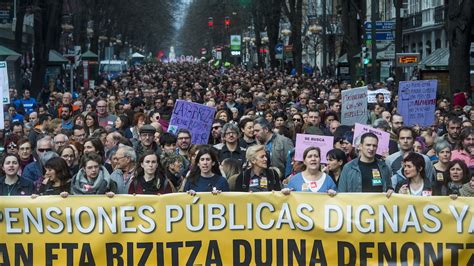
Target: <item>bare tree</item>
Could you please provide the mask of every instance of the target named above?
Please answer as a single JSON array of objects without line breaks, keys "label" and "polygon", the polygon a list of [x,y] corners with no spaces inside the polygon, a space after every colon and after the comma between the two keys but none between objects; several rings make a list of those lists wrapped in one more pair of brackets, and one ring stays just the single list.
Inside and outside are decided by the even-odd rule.
[{"label": "bare tree", "polygon": [[342,1],[341,5],[343,32],[344,30],[343,41],[343,50],[345,50],[347,54],[347,60],[349,64],[349,71],[353,84],[357,79],[357,67],[358,59],[354,58],[357,54],[361,52],[361,47],[362,41],[361,37],[364,33],[361,22],[365,20],[365,1],[355,0],[348,0],[346,1]]},{"label": "bare tree", "polygon": [[283,9],[285,16],[289,19],[291,26],[291,34],[290,38],[289,43],[293,45],[293,59],[295,69],[298,74],[302,74],[302,8],[303,0],[288,0],[283,5]]}]

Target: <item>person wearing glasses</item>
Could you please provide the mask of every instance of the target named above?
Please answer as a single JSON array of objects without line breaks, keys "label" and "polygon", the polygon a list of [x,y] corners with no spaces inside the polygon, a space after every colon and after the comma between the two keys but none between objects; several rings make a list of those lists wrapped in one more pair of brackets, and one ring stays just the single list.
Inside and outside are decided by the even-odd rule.
[{"label": "person wearing glasses", "polygon": [[15,135],[11,135],[6,139],[5,143],[5,147],[7,151],[7,153],[11,154],[15,154],[18,155],[18,146],[16,143],[19,138]]},{"label": "person wearing glasses", "polygon": [[114,123],[116,119],[116,116],[108,113],[107,108],[107,102],[104,100],[99,100],[96,106],[99,125],[107,130],[109,130],[113,128],[114,127]]},{"label": "person wearing glasses", "polygon": [[58,150],[58,152],[59,156],[64,159],[70,172],[71,176],[73,176],[79,171],[79,167],[77,157],[78,152],[74,146],[70,144],[67,145],[62,147]]},{"label": "person wearing glasses", "polygon": [[129,188],[131,183],[135,176],[135,172],[137,164],[137,155],[133,147],[122,145],[118,149],[115,155],[117,162],[116,168],[110,176],[110,179],[116,183],[117,188],[115,193],[122,194],[128,194]]},{"label": "person wearing glasses", "polygon": [[225,123],[227,123],[223,120],[219,119],[215,119],[213,122],[211,130],[211,132],[208,143],[212,145],[217,145],[222,143],[222,128]]},{"label": "person wearing glasses", "polygon": [[223,140],[223,143],[213,146],[219,151],[218,156],[220,163],[225,159],[230,158],[239,160],[242,166],[246,162],[245,157],[246,149],[241,147],[239,144],[239,140],[240,134],[239,128],[235,125],[231,123],[224,124],[222,131],[221,136]]},{"label": "person wearing glasses", "polygon": [[[36,149],[37,161],[32,162],[27,165],[24,169],[22,176],[23,177],[30,180],[34,182],[40,178],[43,174],[43,165],[42,161],[45,161],[45,156],[47,152],[55,154],[53,151],[53,146],[51,137],[47,136],[37,141]],[[50,158],[46,158],[46,160],[48,159]]]},{"label": "person wearing glasses", "polygon": [[134,143],[134,147],[136,152],[137,152],[137,157],[141,157],[148,151],[152,151],[156,153],[158,155],[161,153],[159,145],[154,141],[154,137],[156,132],[156,130],[152,125],[148,124],[142,126],[139,130],[139,141]]}]

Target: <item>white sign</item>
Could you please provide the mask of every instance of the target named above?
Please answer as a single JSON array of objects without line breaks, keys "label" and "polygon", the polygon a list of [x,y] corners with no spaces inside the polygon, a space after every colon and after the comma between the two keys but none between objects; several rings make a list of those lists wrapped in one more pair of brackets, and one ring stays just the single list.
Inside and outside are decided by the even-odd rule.
[{"label": "white sign", "polygon": [[341,123],[344,125],[352,126],[356,123],[366,124],[368,119],[367,106],[367,86],[352,89],[344,90],[342,92]]},{"label": "white sign", "polygon": [[3,104],[8,104],[10,103],[9,92],[8,71],[7,73],[7,62],[5,61],[0,61],[0,91],[1,91],[3,95],[2,100],[3,98]]},{"label": "white sign", "polygon": [[375,103],[376,101],[376,94],[381,93],[385,94],[384,95],[384,103],[390,103],[391,101],[391,92],[386,89],[387,88],[383,88],[373,91],[368,90],[368,103]]}]

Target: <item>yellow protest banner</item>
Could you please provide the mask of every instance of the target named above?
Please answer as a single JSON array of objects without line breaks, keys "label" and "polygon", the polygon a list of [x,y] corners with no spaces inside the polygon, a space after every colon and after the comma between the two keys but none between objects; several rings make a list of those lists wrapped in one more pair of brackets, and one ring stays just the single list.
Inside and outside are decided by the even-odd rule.
[{"label": "yellow protest banner", "polygon": [[470,198],[460,198],[453,200],[448,197],[415,197],[394,195],[389,199],[379,194],[339,194],[333,198],[326,195],[306,193],[293,193],[287,197],[278,192],[267,193],[225,193],[218,195],[204,193],[193,196],[185,194],[174,194],[158,196],[137,196],[127,195],[110,198],[103,196],[71,196],[65,199],[58,196],[47,196],[34,199],[27,197],[0,197],[0,263],[10,265],[189,265],[195,264],[238,265],[397,265],[405,263],[431,265],[474,265],[474,200]]}]

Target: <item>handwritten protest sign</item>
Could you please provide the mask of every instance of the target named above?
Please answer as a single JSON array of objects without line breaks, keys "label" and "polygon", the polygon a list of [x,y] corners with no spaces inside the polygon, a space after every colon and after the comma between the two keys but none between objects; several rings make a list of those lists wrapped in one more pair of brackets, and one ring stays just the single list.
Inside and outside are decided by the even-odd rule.
[{"label": "handwritten protest sign", "polygon": [[9,92],[9,85],[7,67],[7,62],[5,61],[0,61],[0,90],[2,91],[3,95],[4,96],[0,99],[3,99],[3,104],[8,104],[10,103]]},{"label": "handwritten protest sign", "polygon": [[378,93],[382,93],[384,96],[384,103],[390,103],[391,101],[391,92],[385,88],[380,88],[382,89],[374,90],[369,90],[368,93],[368,103],[375,103],[376,101],[376,96]]},{"label": "handwritten protest sign", "polygon": [[398,112],[403,116],[405,125],[410,126],[417,124],[421,126],[429,126],[434,123],[436,102],[437,80],[423,80],[419,81],[414,81],[400,82],[399,89]]},{"label": "handwritten protest sign", "polygon": [[175,104],[168,129],[168,132],[175,134],[182,128],[188,129],[192,135],[192,140],[191,140],[193,144],[207,144],[208,142],[210,132],[214,118],[215,108],[210,107],[200,104],[185,101],[181,100],[177,100]]},{"label": "handwritten protest sign", "polygon": [[355,125],[353,143],[354,146],[358,144],[360,144],[360,136],[365,133],[370,132],[375,134],[378,138],[378,146],[377,151],[376,153],[380,155],[384,155],[384,153],[388,153],[389,149],[389,146],[390,134],[381,130],[373,128],[373,127],[357,123]]},{"label": "handwritten protest sign", "polygon": [[327,163],[326,155],[329,150],[333,149],[333,143],[334,137],[330,136],[325,136],[306,134],[297,134],[296,138],[295,157],[295,161],[303,161],[303,154],[305,149],[312,146],[320,148],[321,152],[320,156],[321,158],[321,163]]},{"label": "handwritten protest sign", "polygon": [[367,111],[367,86],[364,87],[356,88],[342,91],[342,104],[341,115],[342,121],[340,122],[344,125],[353,125],[356,123],[360,123],[365,124],[368,118]]}]

